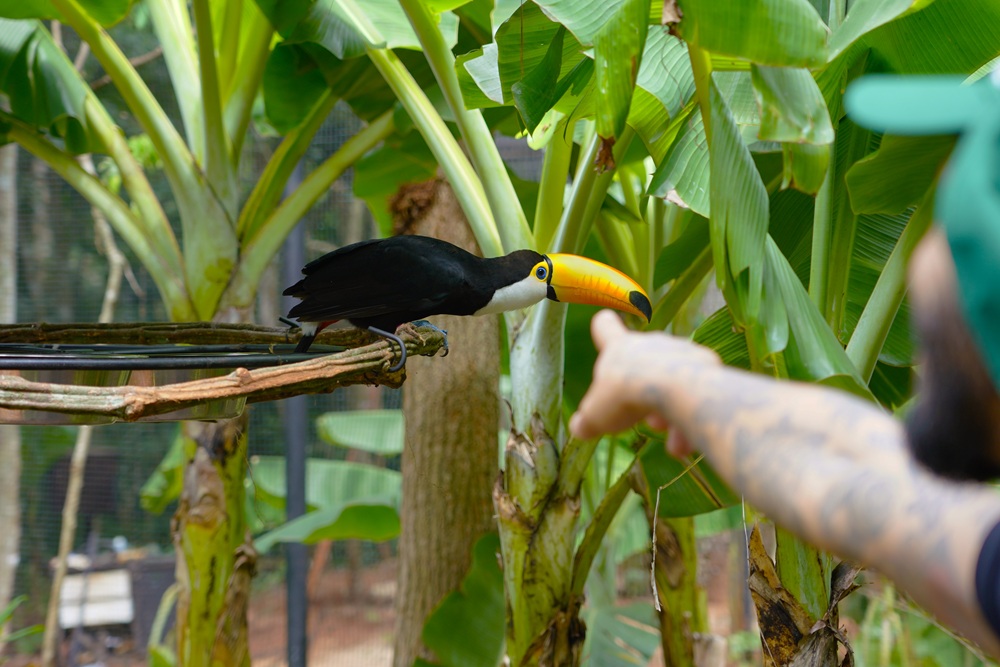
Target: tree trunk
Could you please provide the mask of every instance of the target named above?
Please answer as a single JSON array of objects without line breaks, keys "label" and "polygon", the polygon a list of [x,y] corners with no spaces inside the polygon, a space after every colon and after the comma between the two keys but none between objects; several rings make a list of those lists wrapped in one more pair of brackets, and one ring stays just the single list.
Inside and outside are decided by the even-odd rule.
[{"label": "tree trunk", "polygon": [[177,604],[177,628],[178,664],[187,667],[238,667],[251,665],[248,647],[247,609],[256,556],[250,535],[245,526],[244,478],[246,473],[248,419],[245,412],[240,418],[218,422],[185,422],[185,436],[190,439],[189,450],[195,453],[187,464],[183,489],[172,526],[177,557],[176,577],[179,588]]},{"label": "tree trunk", "polygon": [[[402,530],[399,542],[399,581],[394,666],[409,667],[416,657],[433,658],[419,639],[427,616],[446,594],[457,588],[471,564],[472,546],[483,534],[494,528],[491,489],[497,474],[499,409],[499,334],[497,317],[434,317],[436,325],[449,331],[451,347],[448,358],[424,359],[410,358],[407,362],[408,383],[403,397],[407,442],[402,456],[403,492],[401,512]],[[408,231],[442,238],[473,252],[479,251],[450,187],[438,181],[413,187],[399,195],[397,211],[403,211]]]},{"label": "tree trunk", "polygon": [[[17,425],[0,425],[0,533],[3,537],[0,541],[0,610],[4,609],[12,598],[16,570],[19,561],[20,541],[20,480],[21,462],[20,431]],[[15,322],[17,299],[17,205],[16,178],[17,150],[15,145],[0,147],[0,322]],[[0,655],[4,648],[3,636],[6,629],[0,626]]]}]

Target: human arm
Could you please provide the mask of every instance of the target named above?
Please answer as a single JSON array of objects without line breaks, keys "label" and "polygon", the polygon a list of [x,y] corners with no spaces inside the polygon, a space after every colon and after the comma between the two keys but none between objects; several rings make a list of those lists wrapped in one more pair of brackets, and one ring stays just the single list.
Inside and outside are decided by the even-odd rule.
[{"label": "human arm", "polygon": [[[672,425],[694,449],[699,450],[727,482],[764,513],[813,544],[875,568],[893,579],[921,605],[995,655],[1000,653],[1000,643],[984,619],[974,590],[977,561],[985,536],[1000,519],[1000,496],[987,486],[942,480],[920,469],[909,456],[902,426],[875,406],[838,391],[795,382],[779,382],[721,365],[714,353],[689,341],[657,333],[628,332],[617,316],[604,311],[593,318],[593,335],[601,354],[595,366],[593,383],[569,425],[574,436],[586,438],[624,429],[647,417],[654,426]],[[684,444],[674,445],[674,453],[683,453]]]}]

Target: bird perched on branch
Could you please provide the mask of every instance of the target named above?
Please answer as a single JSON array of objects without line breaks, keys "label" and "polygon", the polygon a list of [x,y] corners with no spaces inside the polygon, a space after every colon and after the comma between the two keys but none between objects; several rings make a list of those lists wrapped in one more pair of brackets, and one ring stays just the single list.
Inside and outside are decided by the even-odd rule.
[{"label": "bird perched on branch", "polygon": [[651,315],[650,301],[640,286],[625,274],[594,260],[571,254],[544,255],[531,250],[519,250],[498,258],[481,258],[447,242],[429,237],[410,235],[358,242],[324,255],[303,267],[304,278],[284,291],[284,295],[301,299],[287,314],[299,322],[304,332],[295,352],[306,352],[319,331],[340,319],[394,341],[401,349],[401,360],[389,370],[398,370],[406,361],[406,348],[395,332],[398,326],[434,315],[483,315],[525,308],[547,298],[556,301],[605,306],[642,316],[648,321]]}]

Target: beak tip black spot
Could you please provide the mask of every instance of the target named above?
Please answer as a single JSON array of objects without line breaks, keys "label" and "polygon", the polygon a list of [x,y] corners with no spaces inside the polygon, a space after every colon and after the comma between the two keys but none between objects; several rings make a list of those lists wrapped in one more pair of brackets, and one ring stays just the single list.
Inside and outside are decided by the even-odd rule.
[{"label": "beak tip black spot", "polygon": [[650,300],[642,293],[633,289],[629,294],[629,300],[632,305],[643,314],[648,322],[651,320],[652,310]]}]

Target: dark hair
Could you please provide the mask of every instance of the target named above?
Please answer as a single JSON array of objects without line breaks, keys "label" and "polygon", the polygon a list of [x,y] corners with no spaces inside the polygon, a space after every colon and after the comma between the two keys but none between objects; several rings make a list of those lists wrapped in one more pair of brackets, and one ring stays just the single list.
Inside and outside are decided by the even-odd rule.
[{"label": "dark hair", "polygon": [[1000,397],[954,298],[941,298],[935,304],[934,312],[915,313],[915,323],[924,355],[919,398],[906,419],[907,438],[914,457],[927,468],[941,475],[958,479],[988,480],[1000,476]]}]

